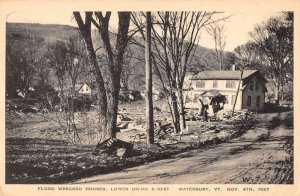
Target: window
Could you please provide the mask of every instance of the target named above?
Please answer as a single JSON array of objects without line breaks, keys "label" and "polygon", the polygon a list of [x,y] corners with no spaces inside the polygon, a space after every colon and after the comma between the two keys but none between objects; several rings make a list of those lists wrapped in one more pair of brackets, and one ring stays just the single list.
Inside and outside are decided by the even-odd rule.
[{"label": "window", "polygon": [[231,81],[230,80],[226,80],[226,88],[231,88]]},{"label": "window", "polygon": [[217,80],[213,80],[213,88],[217,88],[218,85],[218,81]]},{"label": "window", "polygon": [[252,92],[253,90],[253,85],[254,85],[253,81],[250,81],[250,85],[249,83],[250,86],[249,87]]},{"label": "window", "polygon": [[257,96],[256,105],[258,107],[260,107],[260,96]]},{"label": "window", "polygon": [[258,91],[259,87],[259,82],[257,80],[255,83],[255,91]]},{"label": "window", "polygon": [[86,88],[86,92],[90,91],[89,90],[88,85]]},{"label": "window", "polygon": [[235,88],[236,86],[236,81],[232,80],[226,80],[226,88]]},{"label": "window", "polygon": [[236,95],[232,95],[231,104],[232,105],[234,105]]},{"label": "window", "polygon": [[204,88],[205,86],[205,81],[199,80],[201,81],[197,81],[196,86],[198,88]]},{"label": "window", "polygon": [[251,96],[248,96],[247,99],[247,106],[250,107],[251,107]]},{"label": "window", "polygon": [[231,81],[231,84],[232,88],[236,88],[236,81]]}]

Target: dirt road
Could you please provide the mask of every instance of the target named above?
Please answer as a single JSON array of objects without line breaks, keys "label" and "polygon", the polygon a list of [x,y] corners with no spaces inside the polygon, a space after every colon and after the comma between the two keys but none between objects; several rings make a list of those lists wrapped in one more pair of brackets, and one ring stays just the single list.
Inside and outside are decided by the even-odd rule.
[{"label": "dirt road", "polygon": [[261,183],[265,184],[292,183],[293,175],[292,159],[290,150],[292,150],[293,130],[285,128],[282,124],[269,131],[267,123],[272,116],[270,115],[261,115],[257,117],[262,120],[257,124],[255,128],[250,130],[244,135],[229,142],[221,144],[209,149],[203,149],[195,150],[180,154],[170,159],[153,162],[145,165],[124,170],[120,172],[113,173],[106,175],[101,175],[79,180],[74,183],[118,184],[194,184],[198,183],[203,184],[226,184],[224,183],[236,184],[247,183],[252,184]]}]

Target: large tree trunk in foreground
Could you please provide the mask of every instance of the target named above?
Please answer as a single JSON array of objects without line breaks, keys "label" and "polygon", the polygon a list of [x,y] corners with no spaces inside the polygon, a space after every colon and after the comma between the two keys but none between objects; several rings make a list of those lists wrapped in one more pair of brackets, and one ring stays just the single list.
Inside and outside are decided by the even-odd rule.
[{"label": "large tree trunk in foreground", "polygon": [[[110,12],[107,12],[104,17],[101,12],[95,12],[96,17],[98,20],[97,22],[93,17],[93,12],[86,12],[85,23],[83,21],[79,12],[74,12],[74,16],[79,27],[80,31],[84,38],[90,58],[90,62],[94,69],[94,76],[95,76],[98,89],[99,111],[100,130],[103,134],[103,139],[111,138],[115,138],[116,136],[117,113],[118,109],[118,100],[120,88],[120,76],[122,71],[123,57],[127,45],[128,39],[128,32],[130,20],[130,12],[118,12],[119,20],[119,24],[116,44],[114,52],[112,48],[109,36],[109,22],[111,14]],[[96,26],[100,33],[103,44],[105,49],[105,53],[109,62],[106,63],[108,72],[107,77],[108,83],[109,84],[105,85],[103,76],[100,68],[100,64],[98,64],[91,36],[91,25],[92,23]]]}]

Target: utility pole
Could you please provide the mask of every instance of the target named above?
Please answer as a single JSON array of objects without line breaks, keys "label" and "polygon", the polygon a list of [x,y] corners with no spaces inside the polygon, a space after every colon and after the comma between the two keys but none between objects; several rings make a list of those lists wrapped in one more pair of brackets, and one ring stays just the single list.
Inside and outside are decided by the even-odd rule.
[{"label": "utility pole", "polygon": [[147,125],[147,144],[148,146],[152,144],[154,144],[154,126],[153,109],[152,90],[152,72],[151,53],[151,29],[152,25],[151,18],[151,12],[146,12],[146,32],[145,51],[145,57],[146,77],[146,105]]},{"label": "utility pole", "polygon": [[244,70],[245,70],[245,68],[244,66],[241,70],[241,74],[238,86],[236,93],[235,99],[232,111],[232,116],[233,116],[236,104],[237,98],[238,98],[238,94],[239,92],[242,79]]}]

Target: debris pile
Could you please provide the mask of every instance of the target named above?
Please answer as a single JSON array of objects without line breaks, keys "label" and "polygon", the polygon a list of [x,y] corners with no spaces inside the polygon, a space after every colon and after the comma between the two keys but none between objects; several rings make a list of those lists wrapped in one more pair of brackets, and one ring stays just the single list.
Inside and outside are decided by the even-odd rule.
[{"label": "debris pile", "polygon": [[157,124],[155,130],[154,129],[154,134],[155,138],[160,139],[166,139],[173,131],[173,126],[172,128],[171,123],[167,123],[167,124],[160,125],[160,124],[161,123]]},{"label": "debris pile", "polygon": [[234,113],[233,116],[226,120],[226,124],[234,124],[241,129],[247,128],[246,129],[251,127],[256,123],[256,119],[254,117],[254,113],[249,111],[245,109],[246,110],[239,111]]},{"label": "debris pile", "polygon": [[185,120],[188,121],[192,121],[196,120],[195,117],[195,112],[196,114],[195,110],[187,110],[185,116]]},{"label": "debris pile", "polygon": [[246,109],[236,112],[235,111],[233,115],[230,119],[231,121],[244,120],[246,120],[253,116],[253,112],[249,111]]},{"label": "debris pile", "polygon": [[[128,129],[123,132],[121,130],[123,138],[124,137],[126,137],[130,139],[130,141],[137,142],[146,141],[147,136],[146,135],[146,123],[141,124],[137,124],[134,122],[128,124]],[[154,134],[156,140],[163,140],[168,139],[173,131],[173,127],[172,127],[171,123],[169,123],[161,125],[160,123],[156,123],[155,125]]]},{"label": "debris pile", "polygon": [[23,103],[19,101],[14,101],[6,100],[6,111],[11,112],[11,111],[24,113],[30,113],[28,112],[36,113],[40,110],[39,109],[33,105],[25,103]]},{"label": "debris pile", "polygon": [[129,136],[130,138],[133,142],[146,141],[147,135],[146,137],[146,133],[141,132],[143,133],[136,131],[138,130],[133,129],[133,130],[130,131],[134,131],[134,134],[133,134]]},{"label": "debris pile", "polygon": [[217,120],[227,120],[231,117],[232,111],[228,110],[221,110],[217,112],[216,116]]},{"label": "debris pile", "polygon": [[193,134],[189,136],[196,139],[199,139],[200,142],[214,140],[226,141],[230,135],[234,132],[234,128],[233,125],[208,125],[201,127],[201,128],[193,133]]},{"label": "debris pile", "polygon": [[133,120],[124,114],[118,114],[117,117],[117,122],[127,121],[131,121]]}]

